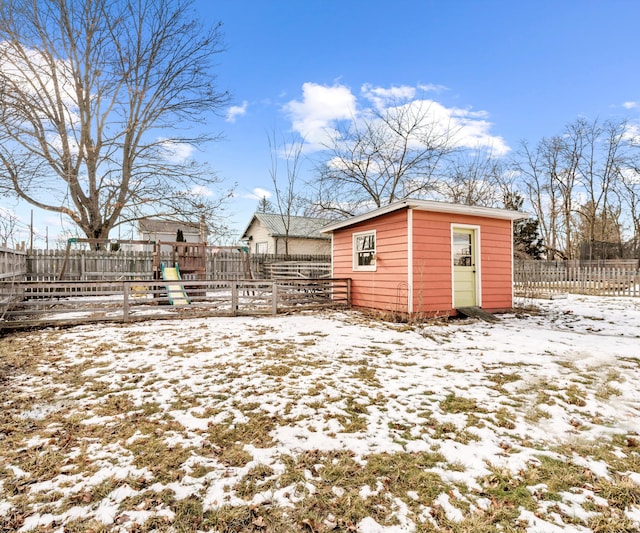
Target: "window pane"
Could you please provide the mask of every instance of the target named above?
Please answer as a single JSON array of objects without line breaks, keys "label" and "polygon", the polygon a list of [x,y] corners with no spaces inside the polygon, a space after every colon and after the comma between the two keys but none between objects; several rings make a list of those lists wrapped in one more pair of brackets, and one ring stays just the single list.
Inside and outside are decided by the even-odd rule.
[{"label": "window pane", "polygon": [[453,257],[455,266],[472,266],[472,235],[467,233],[460,233],[454,232],[453,237]]},{"label": "window pane", "polygon": [[362,252],[358,254],[358,265],[361,266],[368,266],[374,264],[373,262],[373,258],[374,256],[373,252]]},{"label": "window pane", "polygon": [[372,267],[375,266],[375,233],[356,235],[354,239],[354,256],[356,266]]},{"label": "window pane", "polygon": [[362,251],[371,250],[375,249],[375,240],[374,235],[363,235],[356,237],[356,251]]}]

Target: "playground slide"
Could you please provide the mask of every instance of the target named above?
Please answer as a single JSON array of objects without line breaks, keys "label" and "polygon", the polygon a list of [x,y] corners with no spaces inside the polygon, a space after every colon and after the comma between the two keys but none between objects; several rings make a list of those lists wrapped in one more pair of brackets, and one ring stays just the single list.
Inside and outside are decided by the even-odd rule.
[{"label": "playground slide", "polygon": [[[166,284],[166,290],[170,304],[176,306],[189,305],[190,301],[183,285],[176,283]],[[175,267],[166,267],[162,263],[162,275],[164,280],[169,281],[177,281],[181,280],[179,269],[177,263]]]}]

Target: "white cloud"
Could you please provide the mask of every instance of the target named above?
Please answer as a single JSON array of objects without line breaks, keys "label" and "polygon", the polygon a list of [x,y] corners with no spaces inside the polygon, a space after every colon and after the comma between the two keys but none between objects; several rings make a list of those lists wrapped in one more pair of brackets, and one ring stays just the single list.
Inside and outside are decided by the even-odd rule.
[{"label": "white cloud", "polygon": [[179,143],[168,140],[161,140],[160,144],[164,152],[164,156],[168,161],[176,163],[181,163],[190,158],[194,151],[194,147],[185,143]]},{"label": "white cloud", "polygon": [[505,155],[511,150],[502,137],[490,134],[490,130],[493,124],[487,120],[488,113],[484,111],[474,112],[475,111],[451,108],[442,108],[446,110],[445,115],[449,115],[454,133],[455,144],[461,147],[473,149],[480,149],[489,150],[494,157],[500,157]]},{"label": "white cloud", "polygon": [[623,138],[632,144],[636,146],[640,145],[640,129],[638,125],[634,124],[627,124],[623,134]]},{"label": "white cloud", "polygon": [[234,123],[238,117],[243,116],[246,114],[248,106],[248,101],[243,101],[242,105],[238,106],[231,106],[228,110],[225,118],[226,122]]},{"label": "white cloud", "polygon": [[625,182],[629,184],[640,184],[640,174],[635,169],[627,167],[619,169]]},{"label": "white cloud", "polygon": [[272,193],[268,190],[261,188],[257,187],[253,189],[253,193],[256,198],[259,199],[265,198],[269,199],[272,195]]},{"label": "white cloud", "polygon": [[302,92],[303,90],[302,100],[291,100],[284,108],[291,118],[293,130],[305,138],[306,142],[319,148],[329,139],[336,121],[352,119],[356,114],[356,98],[348,87],[341,85],[325,86],[310,82],[303,83]]},{"label": "white cloud", "polygon": [[255,187],[250,193],[242,195],[243,198],[260,201],[264,198],[269,199],[272,195],[271,191],[260,187]]},{"label": "white cloud", "polygon": [[196,185],[191,188],[190,192],[193,196],[204,197],[210,197],[214,195],[213,191],[210,189],[204,186]]},{"label": "white cloud", "polygon": [[389,88],[375,87],[370,84],[364,84],[361,88],[362,95],[373,104],[376,109],[383,109],[389,105],[392,105],[400,103],[404,101],[413,100],[416,94],[416,88],[408,86],[394,86]]},{"label": "white cloud", "polygon": [[358,99],[348,87],[341,85],[325,86],[309,82],[303,85],[302,100],[293,100],[284,107],[292,121],[292,128],[306,139],[306,151],[321,150],[331,138],[338,138],[337,126],[340,121],[356,121],[362,117],[372,117],[372,111],[377,113],[405,109],[414,117],[424,115],[424,128],[431,128],[434,134],[449,135],[456,146],[478,150],[488,150],[495,157],[504,156],[510,149],[504,139],[491,133],[492,124],[487,111],[447,107],[432,99],[426,99],[420,96],[426,91],[437,91],[445,87],[431,85],[379,87],[369,84],[362,85],[359,97],[364,105],[358,105]]},{"label": "white cloud", "polygon": [[635,101],[627,101],[622,104],[625,109],[633,109],[638,107],[639,103]]},{"label": "white cloud", "polygon": [[448,88],[447,87],[443,85],[431,84],[418,84],[417,88],[424,92],[440,92],[444,91]]},{"label": "white cloud", "polygon": [[[26,48],[19,44],[0,41],[1,56],[0,68],[10,81],[15,84],[15,88],[9,88],[10,91],[16,91],[25,95],[33,95],[39,103],[45,102],[45,105],[50,105],[48,95],[53,99],[59,98],[64,105],[63,112],[68,125],[75,126],[80,119],[78,108],[78,97],[74,80],[74,73],[69,62],[61,59],[54,60],[46,55],[46,53],[36,49]],[[55,66],[55,77],[51,72],[52,61]],[[47,114],[43,112],[41,117],[42,121],[48,118]]]}]

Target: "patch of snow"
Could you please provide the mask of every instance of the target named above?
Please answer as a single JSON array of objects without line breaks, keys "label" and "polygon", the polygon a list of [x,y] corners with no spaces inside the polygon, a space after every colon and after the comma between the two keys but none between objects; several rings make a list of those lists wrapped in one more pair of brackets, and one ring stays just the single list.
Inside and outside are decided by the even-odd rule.
[{"label": "patch of snow", "polygon": [[[529,533],[567,533],[567,527],[554,524],[536,516],[533,512],[521,508],[521,513],[518,518],[518,521],[528,524],[526,531]],[[571,529],[575,532],[586,532],[591,531],[580,526],[575,526]]]},{"label": "patch of snow", "polygon": [[628,508],[624,510],[624,512],[625,516],[634,522],[640,529],[640,506],[636,505],[633,505]]},{"label": "patch of snow", "polygon": [[434,504],[441,506],[448,520],[458,523],[460,522],[465,518],[461,510],[450,503],[450,498],[448,494],[442,493],[434,500]]},{"label": "patch of snow", "polygon": [[408,529],[404,526],[399,525],[389,526],[385,526],[381,525],[377,522],[371,517],[366,517],[360,521],[357,526],[357,531],[360,533],[406,533],[409,531],[414,531],[416,528]]},{"label": "patch of snow", "polygon": [[584,458],[574,453],[572,460],[576,465],[583,466],[588,469],[592,471],[596,476],[602,477],[606,479],[610,479],[609,470],[609,466],[603,461],[591,461]]},{"label": "patch of snow", "polygon": [[10,503],[6,501],[0,501],[0,516],[6,516],[9,512],[14,506]]}]

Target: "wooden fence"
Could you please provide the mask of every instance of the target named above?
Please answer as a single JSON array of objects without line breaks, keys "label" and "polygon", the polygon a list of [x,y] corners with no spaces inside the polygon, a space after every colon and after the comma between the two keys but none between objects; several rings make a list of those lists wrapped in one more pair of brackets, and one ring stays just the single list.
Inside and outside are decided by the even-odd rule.
[{"label": "wooden fence", "polygon": [[288,278],[328,278],[331,274],[331,263],[324,262],[302,261],[287,261],[285,262],[273,262],[265,264],[266,275],[269,279]]},{"label": "wooden fence", "polygon": [[[0,293],[12,294],[12,302],[5,308],[4,317],[0,316],[0,331],[37,326],[62,325],[108,321],[124,322],[154,319],[181,318],[205,316],[226,316],[272,314],[308,309],[349,307],[350,303],[350,279],[332,279],[312,280],[290,279],[291,280],[193,281],[164,282],[148,280],[142,281],[80,281],[36,282],[32,281],[12,282],[0,282]],[[175,291],[180,291],[181,298],[175,299]],[[170,301],[178,302],[184,305],[171,305]]]},{"label": "wooden fence", "polygon": [[[71,250],[65,268],[64,280],[79,281],[153,279],[153,252]],[[294,262],[303,263],[323,263],[328,270],[331,260],[329,256],[314,256],[298,255],[294,256],[272,255],[252,255],[224,250],[216,251],[216,247],[207,247],[206,278],[219,280],[260,279],[270,278],[272,274],[270,263]],[[52,281],[57,280],[65,258],[65,250],[54,250],[44,251],[40,250],[29,253],[26,258],[26,279],[32,281]],[[161,260],[171,262],[171,252],[161,254]]]},{"label": "wooden fence", "polygon": [[516,296],[535,297],[552,297],[559,294],[566,293],[612,296],[640,297],[640,269],[636,268],[586,266],[588,267],[571,266],[571,264],[531,261],[514,264],[514,292]]},{"label": "wooden fence", "polygon": [[27,271],[27,252],[14,250],[6,248],[0,247],[0,281],[5,280],[11,280],[15,279],[19,280],[23,279]]},{"label": "wooden fence", "polygon": [[629,270],[636,270],[640,269],[640,259],[606,259],[600,260],[577,259],[573,260],[547,260],[525,261],[518,261],[519,264],[526,264],[531,263],[539,266],[543,265],[547,268],[557,269],[576,268],[592,268],[596,267],[613,268],[621,268]]},{"label": "wooden fence", "polygon": [[58,279],[64,263],[64,279],[74,281],[141,279],[151,279],[153,272],[153,255],[149,252],[142,252],[124,251],[120,252],[102,251],[71,251],[65,265],[65,250],[35,250],[27,256],[27,274],[26,279],[30,281],[54,281]]}]

